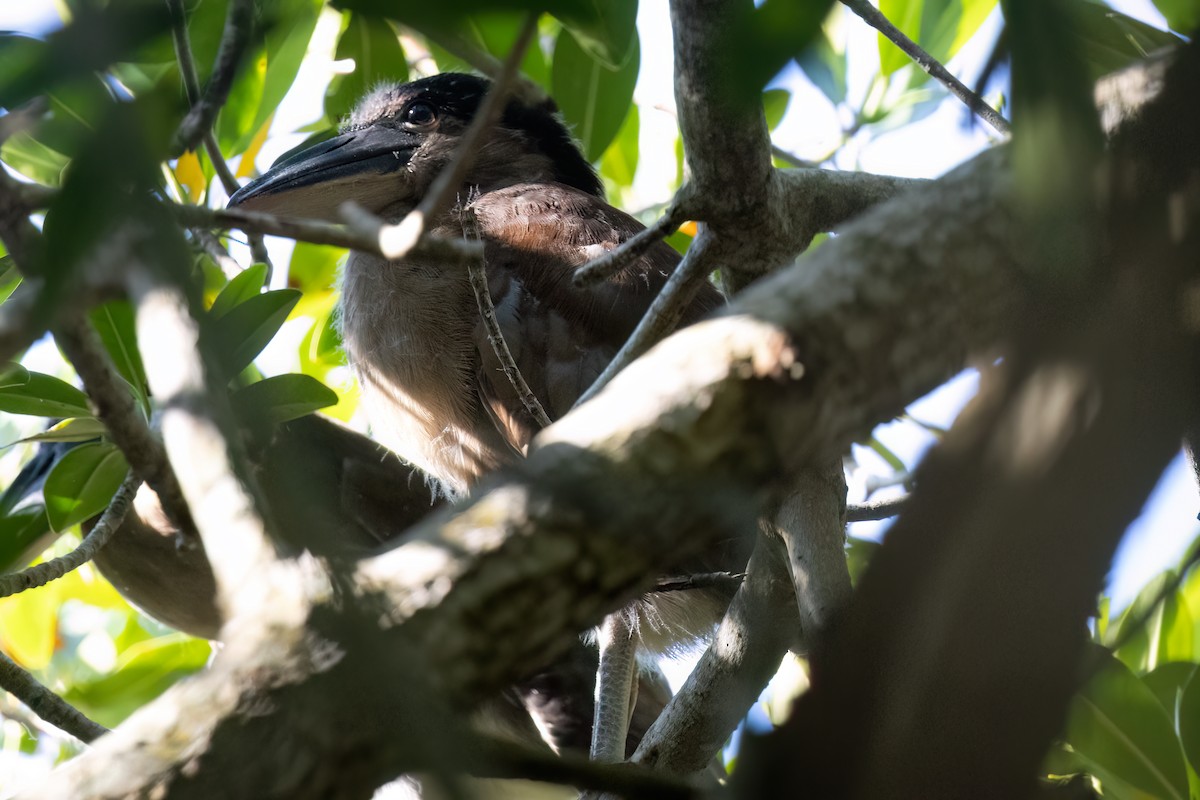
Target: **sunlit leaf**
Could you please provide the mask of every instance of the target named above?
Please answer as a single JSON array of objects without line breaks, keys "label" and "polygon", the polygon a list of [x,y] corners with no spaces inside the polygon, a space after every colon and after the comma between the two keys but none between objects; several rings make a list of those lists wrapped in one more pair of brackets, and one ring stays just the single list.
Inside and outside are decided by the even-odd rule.
[{"label": "sunlit leaf", "polygon": [[636,48],[631,56],[619,70],[613,71],[583,49],[569,31],[564,30],[557,39],[552,67],[553,93],[566,120],[572,125],[574,134],[581,142],[588,161],[596,161],[617,135],[631,102],[640,62]]},{"label": "sunlit leaf", "polygon": [[1188,797],[1188,780],[1183,756],[1170,717],[1153,692],[1121,663],[1096,649],[1095,657],[1104,659],[1103,665],[1077,695],[1071,706],[1065,739],[1088,766],[1088,771],[1103,780],[1110,776],[1154,797],[1184,800]]},{"label": "sunlit leaf", "polygon": [[58,635],[58,612],[61,601],[57,588],[53,585],[34,591],[26,591],[4,599],[0,604],[0,647],[15,661],[30,670],[41,670],[48,666],[55,651]]},{"label": "sunlit leaf", "polygon": [[148,640],[135,645],[120,655],[117,668],[113,673],[92,681],[77,682],[64,693],[65,699],[78,707],[102,724],[115,726],[136,710],[155,698],[181,678],[202,669],[210,658],[212,650],[207,642],[180,634],[173,634]]},{"label": "sunlit leaf", "polygon": [[306,292],[316,292],[330,289],[334,284],[336,278],[337,266],[346,253],[344,249],[335,247],[301,242],[296,243],[288,268],[288,286]]},{"label": "sunlit leaf", "polygon": [[50,417],[82,417],[91,415],[86,395],[80,390],[61,380],[45,374],[29,371],[27,381],[17,385],[0,388],[0,411],[11,413]]},{"label": "sunlit leaf", "polygon": [[177,160],[174,172],[175,178],[187,191],[187,196],[191,203],[198,203],[202,198],[207,187],[207,179],[202,168],[198,156],[193,152],[186,152]]},{"label": "sunlit leaf", "polygon": [[267,264],[257,263],[252,265],[231,279],[214,301],[209,311],[209,317],[214,321],[219,320],[240,304],[260,294],[264,286],[267,274]]},{"label": "sunlit leaf", "polygon": [[1186,686],[1200,666],[1195,663],[1179,662],[1163,663],[1142,677],[1142,682],[1151,690],[1172,719],[1176,719],[1176,713],[1179,697]]},{"label": "sunlit leaf", "polygon": [[1178,36],[1154,27],[1115,10],[1108,5],[1097,0],[1075,0],[1071,4],[1075,25],[1073,29],[1082,55],[1086,61],[1092,77],[1096,78],[1129,65],[1162,48],[1178,46],[1183,42]]},{"label": "sunlit leaf", "polygon": [[[951,59],[980,26],[996,6],[998,0],[879,0],[880,11],[907,36],[918,44],[934,59],[944,64]],[[913,62],[911,58],[883,35],[878,34],[881,71],[885,75],[890,75],[900,68]],[[919,81],[926,80],[927,74],[918,68],[913,75]]]},{"label": "sunlit leaf", "polygon": [[255,173],[255,162],[267,138],[272,123],[275,115],[271,114],[260,127],[242,155],[235,173],[235,177],[239,178],[250,177]]},{"label": "sunlit leaf", "polygon": [[56,537],[50,530],[43,504],[37,503],[21,507],[5,516],[0,516],[0,573],[23,567],[29,560],[51,544]]},{"label": "sunlit leaf", "polygon": [[291,373],[271,377],[244,387],[233,394],[231,402],[235,412],[245,419],[261,425],[272,425],[302,417],[319,409],[334,405],[338,402],[338,395],[312,376]]},{"label": "sunlit leaf", "polygon": [[43,489],[47,515],[53,529],[59,531],[90,518],[105,509],[126,475],[129,468],[124,456],[116,446],[106,441],[76,446],[62,457],[47,476]]},{"label": "sunlit leaf", "polygon": [[630,106],[629,112],[614,142],[607,148],[601,161],[601,174],[613,181],[620,187],[631,187],[636,173],[639,156],[639,143],[638,139],[640,123],[638,106],[635,104]]},{"label": "sunlit leaf", "polygon": [[5,364],[0,364],[0,390],[10,388],[14,388],[27,385],[30,379],[30,373],[25,367],[17,363],[9,363]]},{"label": "sunlit leaf", "polygon": [[763,92],[763,101],[764,113],[768,128],[774,130],[781,122],[787,110],[791,97],[791,93],[783,89],[769,89]]},{"label": "sunlit leaf", "polygon": [[251,363],[278,331],[301,296],[301,292],[290,289],[283,289],[255,295],[235,306],[208,327],[210,347],[228,375],[235,375]]},{"label": "sunlit leaf", "polygon": [[566,7],[554,13],[573,34],[588,53],[611,69],[617,69],[625,65],[628,60],[637,56],[636,33],[637,0],[607,0],[603,2],[594,2],[581,13],[574,8]]},{"label": "sunlit leaf", "polygon": [[99,438],[107,433],[107,429],[103,423],[93,417],[83,417],[65,419],[46,430],[21,439],[20,442],[84,442]]}]

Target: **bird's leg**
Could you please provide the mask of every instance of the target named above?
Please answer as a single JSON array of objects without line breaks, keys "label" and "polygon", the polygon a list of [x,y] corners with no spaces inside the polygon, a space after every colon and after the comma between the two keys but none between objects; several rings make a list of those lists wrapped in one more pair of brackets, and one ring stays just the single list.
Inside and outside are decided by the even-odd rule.
[{"label": "bird's leg", "polygon": [[590,757],[596,762],[615,763],[624,760],[629,721],[637,698],[638,678],[636,663],[636,651],[639,639],[636,622],[636,610],[631,607],[613,612],[606,617],[599,632],[598,642],[600,653],[595,693],[595,709]]}]

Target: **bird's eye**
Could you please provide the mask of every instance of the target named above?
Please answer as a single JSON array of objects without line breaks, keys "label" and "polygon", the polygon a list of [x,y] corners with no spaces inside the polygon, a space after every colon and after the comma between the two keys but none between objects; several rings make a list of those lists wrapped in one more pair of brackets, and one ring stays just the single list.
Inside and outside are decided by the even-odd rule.
[{"label": "bird's eye", "polygon": [[422,102],[414,102],[404,109],[402,116],[402,121],[407,124],[419,127],[425,127],[433,124],[436,120],[436,114],[434,109],[430,104]]}]

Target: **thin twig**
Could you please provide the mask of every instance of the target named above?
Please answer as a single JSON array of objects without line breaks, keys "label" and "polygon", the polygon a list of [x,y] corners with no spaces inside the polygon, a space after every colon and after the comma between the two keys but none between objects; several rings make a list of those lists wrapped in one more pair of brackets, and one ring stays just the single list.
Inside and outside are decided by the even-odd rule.
[{"label": "thin twig", "polygon": [[232,279],[242,272],[242,268],[221,243],[217,237],[207,230],[198,227],[192,231],[196,241],[201,247],[217,265],[228,279]]},{"label": "thin twig", "polygon": [[701,573],[660,579],[649,593],[663,593],[711,588],[716,588],[736,590],[741,584],[747,573],[741,572],[725,572]]},{"label": "thin twig", "polygon": [[702,233],[693,243],[629,338],[596,380],[581,396],[575,405],[580,405],[593,397],[618,373],[674,329],[677,325],[699,286],[707,277],[712,268],[711,259],[711,240]]},{"label": "thin twig", "polygon": [[858,522],[882,520],[899,515],[908,501],[908,495],[903,495],[899,497],[859,504],[852,504],[847,507],[847,522]]},{"label": "thin twig", "polygon": [[346,226],[312,220],[299,220],[255,212],[230,209],[212,212],[212,219],[216,225],[223,227],[235,227],[245,231],[254,230],[316,244],[326,244],[375,254],[391,260],[400,257],[392,254],[423,254],[440,261],[466,263],[479,258],[481,248],[478,243],[427,234],[414,240],[400,230],[403,225],[388,225],[375,215],[352,202],[342,204],[341,212],[347,221]]},{"label": "thin twig", "polygon": [[[468,275],[487,334],[488,339],[504,373],[527,411],[542,428],[550,426],[551,421],[540,402],[523,377],[513,357],[500,328],[488,286],[485,259],[481,248],[480,257],[467,263]],[[470,205],[461,209],[460,214],[464,236],[468,242],[481,242],[481,237],[476,216]]]},{"label": "thin twig", "polygon": [[90,719],[38,681],[28,672],[19,666],[2,651],[0,651],[0,688],[12,694],[43,720],[86,743],[91,743],[109,730]]},{"label": "thin twig", "polygon": [[[249,39],[253,24],[253,3],[248,0],[233,0],[229,7],[214,68],[206,91],[202,93],[187,30],[186,15],[181,0],[166,0],[172,20],[173,39],[186,95],[191,108],[176,132],[177,151],[194,150],[197,144],[203,144],[216,174],[227,194],[232,196],[239,187],[235,176],[225,160],[212,130],[213,121],[227,99],[237,68]],[[249,242],[253,260],[267,264],[269,281],[272,266],[262,236],[250,235]]]},{"label": "thin twig", "polygon": [[[188,92],[191,108],[177,130],[175,142],[181,151],[194,149],[203,135],[211,130],[218,112],[227,100],[238,67],[245,53],[253,28],[253,3],[248,0],[232,0],[229,6],[214,66],[209,81],[203,93],[198,92],[198,85],[190,88]],[[186,21],[181,0],[167,0],[171,13],[178,55],[181,59],[181,72],[187,71],[191,80],[198,79],[187,38]],[[182,65],[184,57],[193,61],[190,70]]]},{"label": "thin twig", "polygon": [[435,179],[419,205],[397,224],[379,226],[362,211],[343,206],[343,213],[351,227],[363,232],[374,228],[379,230],[377,247],[388,260],[402,259],[423,238],[431,221],[450,208],[477,155],[484,138],[501,116],[525,51],[536,33],[538,16],[536,12],[528,15],[508,56],[463,136],[451,161]]},{"label": "thin twig", "polygon": [[[451,30],[439,30],[435,37],[439,45],[454,56],[493,80],[498,79],[504,68],[504,63],[491,54],[476,45],[467,38]],[[540,105],[550,99],[543,88],[530,78],[518,73],[513,82],[512,94],[528,105]]]},{"label": "thin twig", "polygon": [[582,288],[600,283],[628,266],[640,258],[656,243],[673,234],[690,215],[685,200],[685,190],[681,189],[675,200],[668,208],[665,213],[649,226],[613,249],[594,259],[576,270],[573,278],[575,286]]},{"label": "thin twig", "polygon": [[1011,133],[1011,124],[977,94],[956,78],[939,62],[901,31],[867,0],[841,0],[850,10],[896,45],[929,75],[940,82],[972,111],[994,128],[997,132],[1007,135]]},{"label": "thin twig", "polygon": [[109,359],[95,331],[82,315],[72,315],[52,328],[55,340],[69,359],[82,380],[97,416],[105,425],[112,439],[119,447],[135,473],[156,492],[168,517],[180,533],[179,545],[189,547],[196,543],[196,531],[191,512],[184,498],[163,446],[151,430],[135,401]]},{"label": "thin twig", "polygon": [[91,560],[95,555],[109,540],[122,523],[141,482],[131,471],[126,477],[97,523],[77,547],[70,553],[10,575],[0,576],[0,598],[10,596],[32,588],[37,588],[60,578]]}]

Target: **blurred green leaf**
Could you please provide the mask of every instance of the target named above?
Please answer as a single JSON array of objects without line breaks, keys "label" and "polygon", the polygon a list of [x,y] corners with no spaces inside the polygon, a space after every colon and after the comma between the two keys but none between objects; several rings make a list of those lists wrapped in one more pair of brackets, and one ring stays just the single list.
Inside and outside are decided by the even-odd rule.
[{"label": "blurred green leaf", "polygon": [[1151,690],[1172,719],[1176,719],[1176,710],[1179,696],[1200,666],[1195,663],[1179,662],[1163,663],[1142,677],[1142,682]]},{"label": "blurred green leaf", "polygon": [[1189,36],[1194,35],[1200,27],[1200,3],[1196,0],[1154,0],[1154,4],[1163,15],[1171,29]]},{"label": "blurred green leaf", "polygon": [[129,384],[147,417],[150,411],[145,371],[137,344],[134,310],[132,304],[124,299],[106,303],[93,310],[90,315],[91,321],[119,373]]},{"label": "blurred green leaf", "polygon": [[786,112],[791,99],[791,93],[783,89],[769,89],[763,92],[763,107],[768,129],[773,130],[780,124]]},{"label": "blurred green leaf", "polygon": [[1181,742],[1187,759],[1193,770],[1200,772],[1200,678],[1195,672],[1184,687],[1178,704],[1176,718],[1178,722]]},{"label": "blurred green leaf", "polygon": [[1193,659],[1193,620],[1180,591],[1169,588],[1176,578],[1172,571],[1164,571],[1146,584],[1122,615],[1117,625],[1108,629],[1107,644],[1114,645],[1121,641],[1125,642],[1115,654],[1134,671],[1150,670],[1167,661],[1188,661]]},{"label": "blurred green leaf", "polygon": [[583,49],[569,31],[565,30],[557,38],[552,66],[552,80],[553,92],[565,119],[573,126],[573,133],[581,142],[586,158],[590,161],[597,161],[616,136],[631,104],[640,62],[636,46],[632,55],[619,70],[613,71]]},{"label": "blurred green leaf", "polygon": [[7,140],[0,148],[0,160],[30,180],[51,186],[57,186],[61,183],[62,175],[69,162],[68,157],[42,144],[28,134],[19,133]]},{"label": "blurred green leaf", "polygon": [[136,644],[121,654],[117,668],[113,673],[92,681],[79,682],[68,688],[64,695],[65,699],[102,724],[116,726],[134,711],[157,697],[182,677],[197,672],[205,666],[211,656],[212,648],[206,641],[172,633]]},{"label": "blurred green leaf", "polygon": [[259,425],[273,425],[301,417],[323,408],[338,404],[338,395],[312,376],[293,373],[271,377],[244,387],[234,393],[231,400],[234,411],[243,419]]},{"label": "blurred green leaf", "polygon": [[240,304],[261,293],[267,276],[267,264],[257,263],[252,265],[231,279],[214,301],[208,313],[209,318],[215,322],[223,317]]},{"label": "blurred green leaf", "polygon": [[1179,46],[1183,41],[1174,34],[1156,28],[1117,11],[1097,0],[1074,0],[1070,5],[1074,24],[1073,32],[1081,55],[1085,60],[1091,77],[1095,79],[1131,64],[1162,48]]},{"label": "blurred green leaf", "polygon": [[71,23],[47,36],[43,46],[25,47],[0,62],[0,107],[14,108],[39,95],[57,91],[63,84],[79,78],[91,79],[93,73],[104,70],[115,62],[132,60],[134,53],[154,38],[167,36],[170,22],[165,4],[151,0],[115,4],[102,8],[89,4],[78,9]]},{"label": "blurred green leaf", "polygon": [[46,479],[43,490],[47,516],[53,530],[59,531],[88,519],[105,509],[128,472],[129,467],[124,456],[116,446],[107,441],[80,445],[67,452],[55,465]]},{"label": "blurred green leaf", "polygon": [[846,544],[847,558],[847,564],[852,582],[856,585],[866,570],[871,560],[882,545],[878,542],[848,535]]},{"label": "blurred green leaf", "polygon": [[629,59],[637,57],[637,44],[636,21],[638,4],[637,0],[606,0],[606,2],[591,2],[577,9],[566,4],[559,10],[553,12],[574,35],[578,41],[589,54],[609,68],[615,70],[625,66]]},{"label": "blurred green leaf", "polygon": [[902,473],[907,471],[907,467],[903,461],[892,451],[876,438],[872,436],[868,441],[867,446],[878,455],[897,473]]},{"label": "blurred green leaf", "polygon": [[326,91],[324,106],[325,116],[331,120],[338,120],[348,115],[354,104],[371,88],[384,81],[408,81],[408,69],[406,57],[395,30],[387,19],[348,11],[348,21],[338,41],[335,56],[336,60],[353,59],[355,67],[351,73],[335,75]]},{"label": "blurred green leaf", "polygon": [[[0,304],[7,300],[21,283],[22,276],[10,255],[0,255]],[[0,253],[3,253],[3,249],[0,245]]]},{"label": "blurred green leaf", "polygon": [[30,373],[25,367],[17,363],[8,363],[6,364],[0,364],[0,390],[18,387],[27,385],[30,379]]},{"label": "blurred green leaf", "polygon": [[826,34],[822,34],[815,37],[811,45],[803,50],[797,59],[798,64],[812,83],[820,89],[831,102],[837,105],[846,100],[847,84],[847,60],[846,53],[837,51]]},{"label": "blurred green leaf", "polygon": [[57,378],[41,373],[29,371],[26,383],[0,388],[0,411],[11,413],[50,417],[82,417],[91,415],[86,395],[78,389]]},{"label": "blurred green leaf", "polygon": [[627,188],[632,186],[637,168],[639,156],[639,129],[640,125],[639,110],[636,104],[631,104],[629,111],[614,141],[606,150],[601,161],[601,173],[621,187]]},{"label": "blurred green leaf", "polygon": [[316,292],[330,289],[336,281],[337,266],[347,251],[336,247],[301,242],[297,242],[292,254],[288,269],[288,286],[306,292]]},{"label": "blurred green leaf", "polygon": [[726,39],[718,45],[728,60],[724,85],[711,87],[719,100],[730,103],[752,101],[771,79],[791,60],[799,57],[821,32],[821,27],[833,4],[830,0],[813,0],[801,3],[790,0],[765,0],[726,32]]},{"label": "blurred green leaf", "polygon": [[210,350],[220,362],[227,375],[233,376],[249,365],[274,336],[301,297],[301,292],[290,289],[282,289],[255,295],[237,305],[208,327]]},{"label": "blurred green leaf", "polygon": [[[488,13],[474,16],[468,20],[468,27],[483,48],[492,55],[501,60],[505,59],[515,43],[524,24],[525,14],[506,14]],[[546,58],[536,37],[526,50],[522,59],[520,67],[522,73],[546,89],[550,89],[550,73]]]},{"label": "blurred green leaf", "polygon": [[1093,657],[1103,659],[1103,665],[1081,690],[1072,703],[1068,719],[1065,740],[1086,763],[1089,772],[1104,780],[1110,776],[1154,797],[1187,800],[1189,788],[1184,759],[1169,716],[1153,692],[1125,666],[1096,647]]}]

